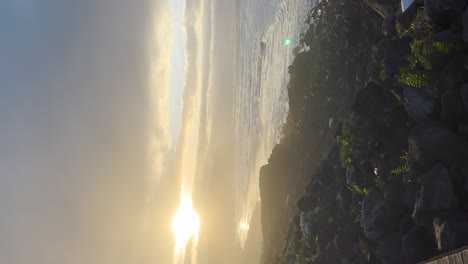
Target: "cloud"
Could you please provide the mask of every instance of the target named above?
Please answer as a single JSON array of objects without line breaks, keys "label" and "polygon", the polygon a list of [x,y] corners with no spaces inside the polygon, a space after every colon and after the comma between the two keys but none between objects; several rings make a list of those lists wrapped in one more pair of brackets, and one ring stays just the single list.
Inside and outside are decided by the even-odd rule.
[{"label": "cloud", "polygon": [[[0,3],[0,31],[5,40],[0,45],[0,77],[2,84],[0,91],[0,149],[0,208],[2,215],[0,222],[0,263],[36,264],[64,263],[68,264],[95,263],[169,263],[173,253],[165,251],[170,243],[170,236],[166,229],[169,210],[160,210],[165,197],[157,193],[153,204],[148,204],[148,179],[159,179],[166,176],[163,170],[164,158],[171,144],[167,106],[170,36],[165,28],[171,26],[164,1],[92,0],[75,1],[44,0],[32,10],[29,5],[36,1],[23,0],[24,5],[18,5],[12,0]],[[166,189],[162,194],[169,194],[172,189]]]},{"label": "cloud", "polygon": [[184,186],[186,192],[190,192],[193,185],[197,164],[197,156],[200,128],[200,122],[202,103],[202,76],[203,72],[202,65],[203,40],[202,36],[203,30],[202,26],[203,18],[203,1],[199,0],[187,0],[186,5],[184,28],[186,36],[186,85],[183,99],[182,124],[181,132],[178,147],[177,146],[179,175],[181,175]]},{"label": "cloud", "polygon": [[[191,196],[194,186],[198,162],[198,152],[200,129],[201,125],[203,96],[203,51],[204,53],[203,44],[203,5],[204,1],[200,0],[187,0],[185,3],[185,18],[183,30],[185,34],[186,44],[185,56],[186,68],[186,82],[183,99],[182,120],[182,126],[177,148],[177,162],[178,174],[180,177],[181,191],[184,195]],[[175,252],[175,263],[185,263],[185,257],[190,258],[196,262],[198,243],[193,242],[186,251],[190,254],[185,255],[185,252]]]},{"label": "cloud", "polygon": [[149,94],[151,108],[150,112],[154,115],[150,128],[152,132],[152,144],[150,144],[150,151],[153,162],[153,180],[158,183],[164,178],[164,174],[167,168],[168,160],[172,147],[172,140],[170,132],[169,95],[170,85],[171,60],[173,41],[173,37],[172,33],[174,28],[171,15],[166,7],[164,8],[159,8],[152,24],[150,45],[148,46],[150,58],[149,80],[150,86]]}]

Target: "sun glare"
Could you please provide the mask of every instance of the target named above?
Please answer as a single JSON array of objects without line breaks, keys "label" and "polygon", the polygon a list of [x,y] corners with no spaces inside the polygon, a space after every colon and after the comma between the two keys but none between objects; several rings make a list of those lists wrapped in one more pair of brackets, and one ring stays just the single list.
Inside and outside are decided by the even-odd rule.
[{"label": "sun glare", "polygon": [[173,220],[172,224],[172,228],[175,235],[176,241],[176,250],[184,250],[189,240],[193,238],[193,239],[198,240],[199,218],[196,212],[194,211],[191,199],[187,197],[182,197],[178,210]]}]

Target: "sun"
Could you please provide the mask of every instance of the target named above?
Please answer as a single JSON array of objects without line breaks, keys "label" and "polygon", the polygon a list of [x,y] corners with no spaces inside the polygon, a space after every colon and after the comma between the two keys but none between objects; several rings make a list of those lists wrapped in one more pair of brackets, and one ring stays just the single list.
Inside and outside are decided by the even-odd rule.
[{"label": "sun", "polygon": [[182,196],[178,210],[172,222],[172,228],[175,235],[176,241],[176,250],[184,250],[188,241],[193,238],[194,239],[198,239],[198,234],[199,226],[200,222],[199,217],[193,208],[192,201],[190,198]]}]

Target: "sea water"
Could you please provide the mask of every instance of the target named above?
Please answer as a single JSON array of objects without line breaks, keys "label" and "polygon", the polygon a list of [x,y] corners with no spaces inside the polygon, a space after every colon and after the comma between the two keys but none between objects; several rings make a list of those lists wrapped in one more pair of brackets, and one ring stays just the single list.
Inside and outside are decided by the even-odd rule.
[{"label": "sea water", "polygon": [[317,1],[313,0],[240,0],[238,7],[238,48],[235,83],[234,100],[234,111],[236,127],[236,155],[237,205],[236,210],[237,224],[237,237],[243,248],[248,233],[250,220],[256,203],[260,200],[259,191],[259,173],[260,167],[267,163],[273,147],[279,142],[281,135],[281,129],[287,115],[288,107],[287,85],[289,78],[288,67],[294,59],[292,51],[298,45],[301,34],[305,32],[307,28],[306,20],[308,12]]}]

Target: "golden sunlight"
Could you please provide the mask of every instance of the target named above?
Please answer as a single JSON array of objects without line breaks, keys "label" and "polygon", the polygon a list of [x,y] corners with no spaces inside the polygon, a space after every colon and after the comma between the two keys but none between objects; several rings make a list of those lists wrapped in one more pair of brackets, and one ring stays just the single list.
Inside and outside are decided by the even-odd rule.
[{"label": "golden sunlight", "polygon": [[193,207],[191,198],[184,196],[181,197],[180,205],[172,223],[172,228],[175,235],[176,241],[176,251],[184,251],[187,244],[190,239],[198,240],[199,218]]}]

